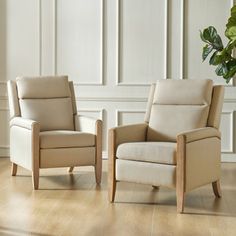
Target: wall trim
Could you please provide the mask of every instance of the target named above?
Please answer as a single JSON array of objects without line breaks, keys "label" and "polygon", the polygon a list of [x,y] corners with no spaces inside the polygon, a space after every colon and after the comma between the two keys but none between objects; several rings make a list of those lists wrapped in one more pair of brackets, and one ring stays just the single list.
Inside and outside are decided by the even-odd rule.
[{"label": "wall trim", "polygon": [[134,110],[130,109],[116,109],[115,113],[116,112],[115,120],[116,122],[115,121],[116,126],[122,125],[121,123],[120,125],[120,120],[119,115],[123,113],[141,113],[145,114],[146,112],[146,110],[142,109],[132,109]]},{"label": "wall trim", "polygon": [[[74,82],[74,85],[77,86],[103,86],[104,84],[104,69],[105,45],[105,0],[100,0],[100,12],[101,16],[100,23],[100,30],[101,34],[100,39],[101,42],[100,47],[100,70],[99,81],[97,82]],[[57,0],[54,0],[53,3],[53,8],[54,28],[53,36],[54,48],[54,52],[53,50],[54,58],[53,66],[54,74],[57,75],[57,69],[58,71],[57,64],[57,25],[58,27],[57,20]]]},{"label": "wall trim", "polygon": [[[120,82],[121,78],[121,70],[122,72],[121,59],[122,41],[121,39],[123,35],[122,26],[122,20],[121,9],[123,4],[123,0],[116,0],[116,10],[117,8],[116,15],[116,29],[117,27],[116,34],[116,82],[116,86],[149,86],[153,83],[136,83],[138,82],[130,83]],[[164,73],[163,76],[165,80],[167,78],[168,68],[168,20],[169,16],[168,12],[169,0],[165,0],[164,11],[165,12],[164,19],[164,49],[165,47],[163,58],[164,66],[163,71]]]},{"label": "wall trim", "polygon": [[234,111],[222,111],[222,114],[229,114],[230,116],[230,148],[229,150],[225,149],[222,148],[221,151],[223,153],[234,153]]}]

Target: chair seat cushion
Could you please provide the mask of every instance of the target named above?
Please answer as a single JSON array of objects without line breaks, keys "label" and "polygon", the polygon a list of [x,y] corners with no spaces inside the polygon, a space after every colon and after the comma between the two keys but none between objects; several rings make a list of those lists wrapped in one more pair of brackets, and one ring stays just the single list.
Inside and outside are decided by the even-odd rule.
[{"label": "chair seat cushion", "polygon": [[88,147],[95,146],[95,135],[88,133],[66,130],[54,130],[52,131],[48,131],[40,132],[40,148],[43,149],[55,148],[78,147]]},{"label": "chair seat cushion", "polygon": [[125,143],[118,146],[116,154],[117,158],[120,159],[139,161],[158,163],[176,165],[176,150],[177,144],[173,142],[134,142],[130,143]]}]

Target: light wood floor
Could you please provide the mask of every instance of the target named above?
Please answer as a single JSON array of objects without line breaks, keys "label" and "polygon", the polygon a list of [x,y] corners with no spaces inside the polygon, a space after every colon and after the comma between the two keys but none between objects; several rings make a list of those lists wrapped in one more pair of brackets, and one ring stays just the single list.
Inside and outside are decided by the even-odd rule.
[{"label": "light wood floor", "polygon": [[223,172],[222,181],[222,188],[223,198],[219,200],[214,197],[211,187],[211,185],[200,188],[188,194],[186,201],[185,214],[176,214],[176,200],[174,191],[164,188],[155,191],[151,186],[146,186],[127,183],[119,183],[117,188],[116,203],[110,204],[107,199],[107,174],[106,170],[107,162],[103,162],[104,170],[102,183],[100,187],[96,187],[94,177],[94,173],[92,168],[76,168],[73,175],[68,174],[66,169],[50,169],[41,171],[40,184],[40,190],[32,191],[30,172],[27,171],[22,168],[18,168],[18,176],[14,177],[10,177],[10,163],[8,158],[0,158],[0,235],[17,235],[21,236],[26,235],[40,236],[55,235],[61,235],[65,236],[74,235],[82,235],[121,236],[126,235],[130,236],[155,235],[167,236],[172,235],[187,236],[202,235],[217,235],[221,236],[236,235],[236,163],[232,164],[226,163],[222,165]]}]

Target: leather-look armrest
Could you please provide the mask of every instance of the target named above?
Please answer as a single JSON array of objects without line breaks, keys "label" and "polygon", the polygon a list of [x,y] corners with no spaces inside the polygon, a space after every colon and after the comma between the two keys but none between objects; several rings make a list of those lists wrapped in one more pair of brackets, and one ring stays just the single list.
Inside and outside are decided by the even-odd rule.
[{"label": "leather-look armrest", "polygon": [[33,126],[38,125],[39,125],[39,122],[33,120],[27,119],[20,117],[16,117],[12,119],[11,119],[10,123],[10,127],[15,126],[16,126],[27,129],[32,130],[33,128]]},{"label": "leather-look armrest", "polygon": [[221,139],[221,135],[220,131],[215,128],[211,127],[203,127],[205,128],[200,128],[196,129],[181,133],[177,135],[177,141],[179,136],[185,136],[185,142],[188,143],[199,140],[207,138],[216,137],[220,139]]},{"label": "leather-look armrest", "polygon": [[142,124],[137,124],[121,126],[113,128],[109,130],[109,139],[115,139],[113,142],[116,148],[119,144],[120,144],[128,142],[137,142],[146,141],[146,137],[147,129],[148,125],[145,123],[140,123]]},{"label": "leather-look armrest", "polygon": [[[187,192],[197,187],[199,187],[207,183],[214,182],[220,178],[221,146],[221,136],[220,132],[216,129],[211,127],[205,127],[181,133],[177,137],[177,167],[176,171],[177,185],[177,192]],[[183,209],[179,209],[180,213]]]},{"label": "leather-look armrest", "polygon": [[89,133],[91,133],[97,135],[98,126],[102,126],[102,122],[101,120],[89,117],[77,115],[74,116],[75,124],[75,130],[78,131]]}]

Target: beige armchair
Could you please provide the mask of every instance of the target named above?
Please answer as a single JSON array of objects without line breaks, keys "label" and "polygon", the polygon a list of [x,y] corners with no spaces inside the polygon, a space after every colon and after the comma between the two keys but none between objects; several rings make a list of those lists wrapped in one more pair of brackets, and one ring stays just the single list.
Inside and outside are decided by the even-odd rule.
[{"label": "beige armchair", "polygon": [[213,86],[212,80],[161,80],[151,86],[147,109],[144,123],[117,127],[109,130],[109,174],[108,178],[109,188],[109,199],[112,203],[115,197],[116,183],[120,181],[134,182],[145,184],[149,184],[155,187],[164,186],[172,188],[176,188],[177,202],[177,211],[182,213],[184,209],[184,195],[189,191],[205,184],[212,183],[214,193],[217,198],[221,196],[220,190],[221,156],[221,135],[219,129],[220,118],[222,107],[224,92],[224,86]]},{"label": "beige armchair", "polygon": [[38,77],[30,78],[26,77],[18,78],[14,81],[8,81],[8,89],[10,112],[10,157],[12,164],[12,176],[16,175],[18,165],[32,171],[33,188],[38,190],[39,180],[39,170],[42,168],[65,167],[70,167],[69,171],[72,171],[74,166],[85,166],[89,165],[95,167],[95,175],[97,184],[101,183],[102,159],[102,121],[77,115],[77,111],[75,97],[74,93],[73,82],[69,82],[67,76],[50,76],[46,77]]}]

